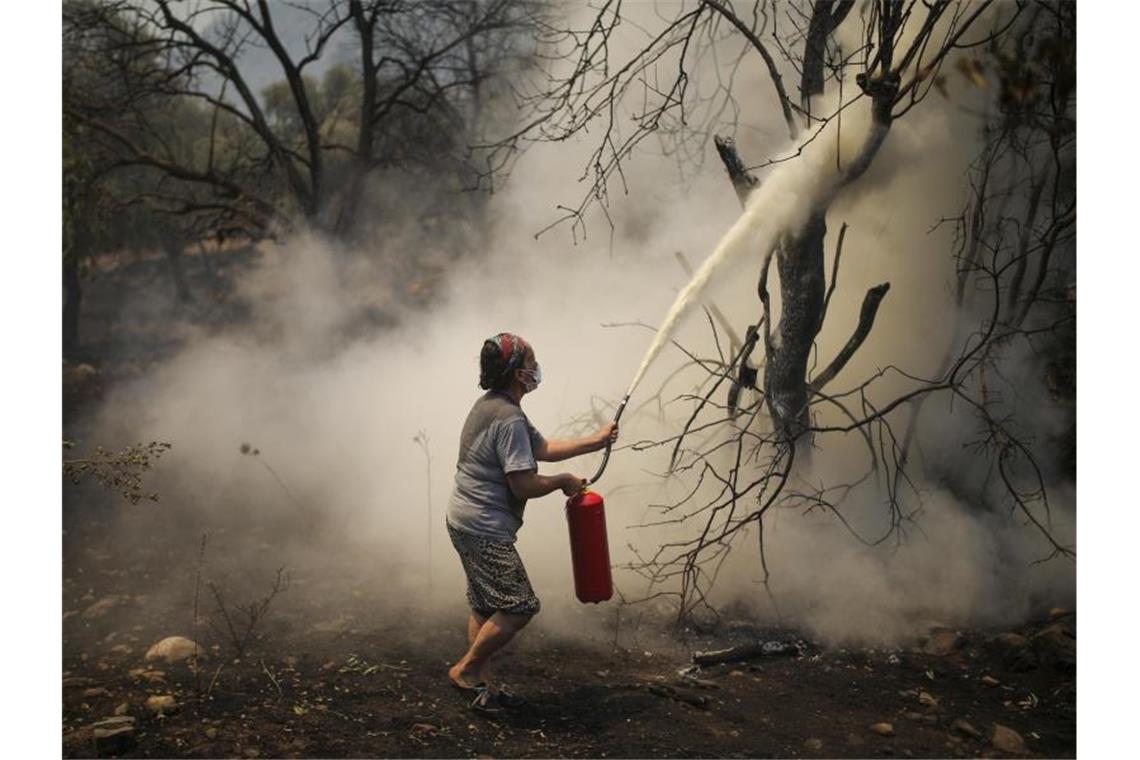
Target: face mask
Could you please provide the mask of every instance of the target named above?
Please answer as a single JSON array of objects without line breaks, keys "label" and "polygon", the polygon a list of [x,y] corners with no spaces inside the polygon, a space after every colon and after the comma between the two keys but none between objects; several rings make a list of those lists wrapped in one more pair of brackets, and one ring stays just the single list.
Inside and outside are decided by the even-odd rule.
[{"label": "face mask", "polygon": [[528,383],[524,381],[524,389],[528,392],[534,391],[542,381],[541,367],[536,365],[535,370],[521,370],[530,377],[530,382]]}]

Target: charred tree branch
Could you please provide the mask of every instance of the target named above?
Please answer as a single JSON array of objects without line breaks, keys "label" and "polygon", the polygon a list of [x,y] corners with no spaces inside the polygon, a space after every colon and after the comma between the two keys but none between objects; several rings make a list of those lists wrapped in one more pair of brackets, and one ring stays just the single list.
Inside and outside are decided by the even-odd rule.
[{"label": "charred tree branch", "polygon": [[740,157],[733,138],[714,136],[714,143],[719,156],[723,163],[742,206],[744,206],[750,193],[759,185],[759,179],[750,172]]},{"label": "charred tree branch", "polygon": [[810,383],[809,388],[813,393],[823,388],[840,372],[863,343],[872,329],[880,304],[890,287],[890,283],[883,283],[868,290],[866,294],[861,308],[859,320],[854,332],[843,348],[830,364]]},{"label": "charred tree branch", "polygon": [[715,11],[731,23],[748,41],[757,51],[761,55],[768,70],[769,76],[775,88],[780,106],[791,138],[795,139],[799,133],[799,126],[792,112],[792,106],[774,59],[762,42],[747,24],[728,8],[715,0],[703,0],[703,4]]}]

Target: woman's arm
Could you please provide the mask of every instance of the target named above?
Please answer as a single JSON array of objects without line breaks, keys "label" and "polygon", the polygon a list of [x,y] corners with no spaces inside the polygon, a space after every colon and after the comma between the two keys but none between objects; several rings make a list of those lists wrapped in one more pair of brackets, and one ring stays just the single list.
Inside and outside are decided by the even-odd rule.
[{"label": "woman's arm", "polygon": [[537,498],[561,489],[565,495],[572,496],[582,490],[585,484],[584,480],[570,473],[562,473],[551,476],[539,475],[534,469],[507,473],[506,477],[511,491],[517,498],[524,499]]},{"label": "woman's arm", "polygon": [[560,461],[602,449],[609,443],[616,441],[618,436],[618,427],[617,423],[609,422],[593,435],[576,439],[552,440],[545,440],[543,445],[534,449],[535,460],[553,462]]}]

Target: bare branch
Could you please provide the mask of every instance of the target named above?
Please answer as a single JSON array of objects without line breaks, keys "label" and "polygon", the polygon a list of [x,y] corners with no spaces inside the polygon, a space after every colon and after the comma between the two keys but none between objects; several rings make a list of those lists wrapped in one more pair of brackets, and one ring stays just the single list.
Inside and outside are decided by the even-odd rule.
[{"label": "bare branch", "polygon": [[890,283],[883,283],[868,290],[865,296],[860,312],[860,316],[855,331],[844,346],[833,360],[809,385],[812,392],[818,391],[827,385],[839,373],[862,344],[870,333],[880,304],[890,287]]}]

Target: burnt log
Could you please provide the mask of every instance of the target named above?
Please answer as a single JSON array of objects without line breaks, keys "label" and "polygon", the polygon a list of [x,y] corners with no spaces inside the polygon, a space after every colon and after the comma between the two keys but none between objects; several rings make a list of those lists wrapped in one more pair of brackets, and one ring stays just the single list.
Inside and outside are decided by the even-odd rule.
[{"label": "burnt log", "polygon": [[773,641],[766,641],[740,645],[721,650],[694,653],[692,657],[693,664],[704,666],[755,659],[762,657],[799,657],[801,648],[792,643]]}]

